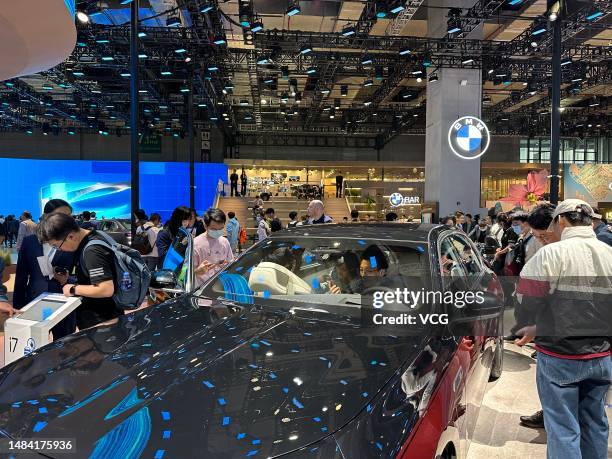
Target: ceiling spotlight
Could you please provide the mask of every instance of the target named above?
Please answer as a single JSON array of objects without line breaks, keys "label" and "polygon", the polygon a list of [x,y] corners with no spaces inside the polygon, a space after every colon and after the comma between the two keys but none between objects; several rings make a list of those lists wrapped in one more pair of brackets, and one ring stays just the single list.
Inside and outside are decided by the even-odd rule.
[{"label": "ceiling spotlight", "polygon": [[188,51],[184,48],[180,47],[180,48],[175,49],[175,53],[180,54],[186,53]]},{"label": "ceiling spotlight", "polygon": [[129,77],[131,76],[130,72],[126,71],[121,71],[120,74],[121,77]]},{"label": "ceiling spotlight", "polygon": [[472,58],[467,58],[463,60],[462,59],[462,64],[465,65],[469,64],[474,62],[474,59]]},{"label": "ceiling spotlight", "polygon": [[323,88],[322,87],[321,92],[324,95],[328,95],[330,93],[330,89],[328,88]]},{"label": "ceiling spotlight", "polygon": [[264,27],[263,28],[263,24],[261,21],[257,21],[252,24],[250,30],[252,31],[250,32],[256,33],[262,31]]},{"label": "ceiling spotlight", "polygon": [[143,38],[147,36],[146,32],[140,31],[139,33],[138,31],[138,36],[139,38]]},{"label": "ceiling spotlight", "polygon": [[373,80],[369,79],[368,79],[364,81],[363,85],[364,87],[368,87],[373,85]]},{"label": "ceiling spotlight", "polygon": [[218,67],[216,64],[209,64],[207,68],[208,71],[213,72],[218,71],[219,68]]},{"label": "ceiling spotlight", "polygon": [[364,105],[366,106],[370,106],[372,103],[372,101],[364,101]]},{"label": "ceiling spotlight", "polygon": [[399,51],[399,55],[402,56],[410,54],[411,50],[407,48],[403,48]]},{"label": "ceiling spotlight", "polygon": [[222,45],[226,43],[226,40],[224,36],[222,35],[218,35],[214,37],[213,43],[216,45]]},{"label": "ceiling spotlight", "polygon": [[421,78],[420,76],[416,78],[416,80],[419,84],[420,83],[422,82],[422,76]]},{"label": "ceiling spotlight", "polygon": [[558,19],[561,8],[561,0],[556,0],[550,7],[548,11],[548,19],[552,22],[557,20]]},{"label": "ceiling spotlight", "polygon": [[301,10],[299,3],[296,1],[290,4],[286,11],[286,15],[291,17],[298,14],[302,11]]},{"label": "ceiling spotlight", "polygon": [[240,106],[248,106],[249,104],[248,100],[245,99],[241,99],[239,103]]},{"label": "ceiling spotlight", "polygon": [[431,66],[432,60],[431,62],[431,57],[429,54],[425,54],[425,55],[423,59],[422,65],[425,67],[427,67]]},{"label": "ceiling spotlight", "polygon": [[270,61],[270,60],[269,56],[265,55],[261,56],[259,56],[256,61],[257,64],[260,65],[264,65],[269,63]]},{"label": "ceiling spotlight", "polygon": [[72,72],[75,77],[83,77],[84,75],[85,74],[81,71],[74,71]]},{"label": "ceiling spotlight", "polygon": [[356,31],[355,27],[350,25],[346,25],[342,30],[341,35],[345,37],[349,37],[350,36],[355,35]]},{"label": "ceiling spotlight", "polygon": [[340,99],[335,99],[334,102],[334,108],[335,110],[339,110],[340,108]]},{"label": "ceiling spotlight", "polygon": [[386,1],[377,1],[375,5],[376,11],[376,17],[381,19],[386,17],[387,15],[387,5]]},{"label": "ceiling spotlight", "polygon": [[148,55],[145,53],[139,53],[138,56],[139,59],[144,59],[148,58]]},{"label": "ceiling spotlight", "polygon": [[346,97],[348,94],[348,85],[341,85],[340,92],[340,93],[342,97]]},{"label": "ceiling spotlight", "polygon": [[107,62],[112,61],[114,60],[114,56],[111,54],[104,54],[101,56],[101,60]]},{"label": "ceiling spotlight", "polygon": [[214,7],[215,6],[211,3],[207,2],[201,6],[200,12],[203,13],[207,13],[211,11]]},{"label": "ceiling spotlight", "polygon": [[192,60],[192,58],[188,56],[186,58],[185,56],[184,62],[187,63],[191,62]]},{"label": "ceiling spotlight", "polygon": [[454,34],[459,32],[462,30],[461,23],[457,20],[452,19],[448,21],[448,25],[447,32],[449,34]]},{"label": "ceiling spotlight", "polygon": [[317,70],[316,71],[316,67],[309,67],[306,71],[306,73],[310,75],[315,74]]},{"label": "ceiling spotlight", "polygon": [[90,22],[90,18],[88,14],[83,11],[77,11],[76,16],[80,23],[86,24]]},{"label": "ceiling spotlight", "polygon": [[179,16],[169,16],[166,20],[166,26],[169,27],[174,27],[179,26],[183,23],[182,22]]},{"label": "ceiling spotlight", "polygon": [[433,74],[429,77],[428,81],[431,82],[437,82],[439,79],[437,75],[438,74]]},{"label": "ceiling spotlight", "polygon": [[281,101],[285,103],[287,102],[289,98],[288,93],[284,92],[283,92],[281,96]]},{"label": "ceiling spotlight", "polygon": [[300,104],[302,100],[302,97],[300,93],[298,92],[295,97],[295,102],[298,104]]},{"label": "ceiling spotlight", "polygon": [[561,60],[561,66],[563,66],[570,65],[572,62],[571,58],[565,58]]},{"label": "ceiling spotlight", "polygon": [[364,65],[368,65],[373,63],[372,57],[368,55],[364,55],[361,59],[361,64]]},{"label": "ceiling spotlight", "polygon": [[600,105],[598,100],[597,97],[594,96],[589,104],[589,107],[595,107]]},{"label": "ceiling spotlight", "polygon": [[382,80],[383,78],[383,70],[384,70],[382,66],[376,66],[375,71],[375,79],[378,80]]}]

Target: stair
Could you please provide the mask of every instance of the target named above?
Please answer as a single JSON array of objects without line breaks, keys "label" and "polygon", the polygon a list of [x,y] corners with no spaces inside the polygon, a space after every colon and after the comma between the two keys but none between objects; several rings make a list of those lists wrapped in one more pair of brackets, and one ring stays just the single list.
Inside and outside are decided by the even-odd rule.
[{"label": "stair", "polygon": [[325,209],[325,213],[333,218],[334,223],[342,223],[344,217],[348,217],[350,222],[350,210],[348,206],[345,198],[340,198],[330,197],[324,199]]}]

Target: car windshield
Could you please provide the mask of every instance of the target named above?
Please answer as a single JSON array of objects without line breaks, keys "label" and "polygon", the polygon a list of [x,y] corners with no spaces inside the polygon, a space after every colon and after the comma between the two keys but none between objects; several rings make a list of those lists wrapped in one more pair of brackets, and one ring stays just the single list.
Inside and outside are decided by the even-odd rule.
[{"label": "car windshield", "polygon": [[428,288],[431,279],[427,244],[415,242],[352,239],[348,238],[296,238],[273,238],[256,245],[199,290],[196,294],[217,299],[222,298],[241,303],[271,305],[290,308],[297,302],[314,304],[318,308],[328,309],[325,305],[362,305],[362,296],[371,295],[377,290],[412,289]]}]

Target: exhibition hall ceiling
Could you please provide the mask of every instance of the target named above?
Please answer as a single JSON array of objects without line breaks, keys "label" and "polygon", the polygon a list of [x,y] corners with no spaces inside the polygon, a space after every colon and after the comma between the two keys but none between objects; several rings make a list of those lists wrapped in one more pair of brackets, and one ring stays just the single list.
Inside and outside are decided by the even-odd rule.
[{"label": "exhibition hall ceiling", "polygon": [[[297,135],[374,137],[379,147],[400,133],[424,133],[428,85],[436,84],[445,67],[477,69],[483,73],[482,115],[495,134],[546,135],[550,127],[550,97],[552,41],[551,24],[546,0],[479,0],[470,8],[444,8],[441,2],[424,0],[343,1],[229,0],[140,0],[139,68],[140,132],[182,136],[187,128],[191,105],[195,127],[215,124],[235,143],[266,143],[266,138]],[[104,135],[126,135],[129,131],[129,81],[130,0],[96,1],[77,1],[77,44],[71,56],[62,64],[41,73],[0,83],[0,126],[5,129],[53,133],[98,132]],[[562,134],[574,136],[609,136],[612,69],[611,2],[568,0],[562,8],[563,65],[562,70]],[[428,33],[428,18],[442,17],[442,33]]]}]

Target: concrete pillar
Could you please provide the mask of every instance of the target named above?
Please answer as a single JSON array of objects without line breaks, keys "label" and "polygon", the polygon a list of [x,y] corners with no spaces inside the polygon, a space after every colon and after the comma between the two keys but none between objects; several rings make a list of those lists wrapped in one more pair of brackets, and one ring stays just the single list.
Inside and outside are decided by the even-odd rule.
[{"label": "concrete pillar", "polygon": [[[458,210],[477,214],[480,207],[480,159],[463,159],[453,153],[448,141],[448,131],[455,121],[464,116],[481,117],[482,83],[481,69],[435,68],[430,67],[429,74],[435,72],[439,79],[433,83],[428,81],[427,90],[426,122],[425,175],[425,202],[438,202],[438,217],[449,215]],[[446,35],[448,9],[428,9],[428,36],[439,37]],[[473,5],[474,1],[438,0],[435,6],[461,6],[467,8]],[[482,38],[482,25],[469,34],[469,38]]]}]

